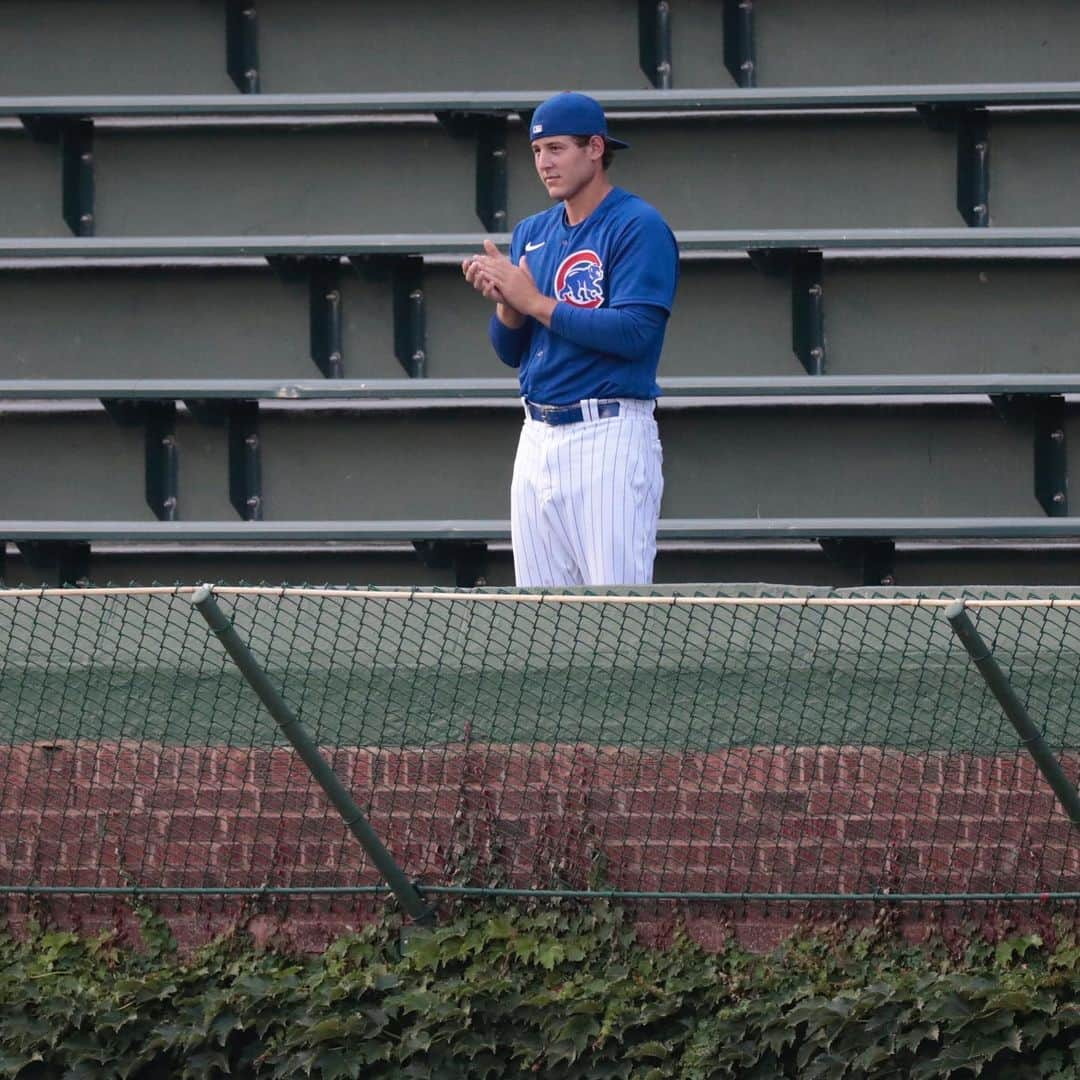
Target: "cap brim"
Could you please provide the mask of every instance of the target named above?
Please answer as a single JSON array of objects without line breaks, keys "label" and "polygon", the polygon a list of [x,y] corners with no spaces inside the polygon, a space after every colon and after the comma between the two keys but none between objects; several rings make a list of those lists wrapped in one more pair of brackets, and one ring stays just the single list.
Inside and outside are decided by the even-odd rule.
[{"label": "cap brim", "polygon": [[607,147],[613,150],[630,149],[629,144],[621,140],[616,139],[609,136],[605,136],[605,143]]}]

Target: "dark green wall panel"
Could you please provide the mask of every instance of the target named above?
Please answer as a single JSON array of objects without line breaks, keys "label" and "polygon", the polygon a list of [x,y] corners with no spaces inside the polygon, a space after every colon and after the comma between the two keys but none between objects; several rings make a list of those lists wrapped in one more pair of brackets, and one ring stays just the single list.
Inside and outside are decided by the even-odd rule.
[{"label": "dark green wall panel", "polygon": [[343,132],[297,131],[102,132],[97,139],[98,232],[102,235],[359,233],[476,231],[474,151],[470,141],[454,139],[437,127],[378,126]]},{"label": "dark green wall panel", "polygon": [[33,142],[22,130],[5,128],[0,131],[0,235],[22,237],[71,235],[62,217],[60,152],[55,144]]},{"label": "dark green wall panel", "polygon": [[506,3],[501,0],[471,0],[468,5],[434,3],[430,0],[399,0],[393,4],[357,3],[352,0],[258,0],[261,72],[264,92],[323,91],[491,90],[578,86],[644,88],[649,85],[638,65],[635,0],[547,0],[542,4]]},{"label": "dark green wall panel", "polygon": [[936,263],[829,264],[826,269],[825,288],[827,371],[832,374],[983,372],[1007,373],[1076,372],[1080,358],[1080,265],[1075,262],[1039,263],[985,262]]},{"label": "dark green wall panel", "polygon": [[[154,517],[145,500],[144,436],[142,428],[115,425],[102,411],[94,413],[10,413],[0,415],[0,519],[107,520],[154,521]],[[178,516],[189,519],[226,519],[236,516],[228,501],[227,473],[223,470],[225,433],[221,427],[203,427],[182,413],[177,418],[176,437],[180,452]]]},{"label": "dark green wall panel", "polygon": [[1074,225],[1080,222],[1080,193],[1076,182],[1080,172],[1080,113],[1050,117],[994,117],[990,130],[990,208],[992,224],[1006,226],[1041,226]]},{"label": "dark green wall panel", "polygon": [[[308,289],[305,280],[283,281],[267,267],[88,268],[0,271],[0,378],[316,378],[319,371],[311,360]],[[1070,260],[1019,262],[986,260],[826,262],[824,276],[826,371],[836,375],[887,374],[1070,373],[1080,362],[1080,263]],[[763,275],[744,258],[685,261],[662,360],[661,375],[796,375],[803,371],[792,351],[790,288],[785,277]],[[510,376],[493,354],[486,333],[491,306],[465,284],[456,263],[428,264],[424,280],[428,376],[441,378]],[[341,268],[343,371],[350,378],[401,378],[405,373],[394,353],[393,306],[389,275],[363,276]]]},{"label": "dark green wall panel", "polygon": [[905,409],[857,407],[693,410],[677,418],[661,415],[667,482],[662,513],[670,517],[722,516],[745,517],[1043,515],[1033,493],[1030,430],[1001,422],[988,407],[923,405]]},{"label": "dark green wall panel", "polygon": [[754,4],[759,86],[989,82],[1071,80],[1080,66],[1080,7],[1071,0],[903,0],[814,0],[758,0]]},{"label": "dark green wall panel", "polygon": [[301,283],[284,284],[268,270],[128,269],[103,271],[67,269],[42,272],[0,271],[0,369],[6,378],[138,378],[155,371],[175,377],[225,378],[242,372],[254,377],[311,377],[318,373],[310,361],[307,287]]},{"label": "dark green wall panel", "polygon": [[[475,89],[643,88],[649,85],[638,61],[638,4],[633,0],[549,0],[544,4],[474,0],[466,6],[414,0],[387,5],[341,0],[256,0],[259,73],[264,92]],[[757,0],[754,7],[758,85],[1060,80],[1074,78],[1080,58],[1080,12],[1071,0],[909,0]],[[0,5],[0,94],[40,94],[172,92],[227,92],[234,87],[226,74],[224,0],[4,0]],[[732,77],[724,68],[720,0],[674,0],[670,10],[674,87],[732,86]]]},{"label": "dark green wall panel", "polygon": [[799,375],[803,370],[791,350],[790,289],[785,279],[762,274],[743,261],[707,263],[693,261],[682,263],[675,307],[669,323],[660,372],[667,375],[712,375],[722,371],[732,375]]},{"label": "dark green wall panel", "polygon": [[42,95],[158,92],[165,93],[224,93],[235,89],[225,71],[224,0],[33,0],[3,0],[0,4],[0,95]]},{"label": "dark green wall panel", "polygon": [[[1033,442],[1031,424],[1004,421],[988,403],[687,408],[668,402],[659,413],[666,479],[664,518],[1043,516],[1033,490]],[[501,407],[334,410],[267,406],[259,419],[265,518],[269,520],[376,520],[506,518],[512,462],[521,425],[521,412],[509,402]],[[0,425],[0,461],[7,463],[0,508],[0,519],[150,520],[144,501],[141,429],[116,426],[103,412],[73,413],[7,413]],[[236,520],[228,500],[224,428],[198,424],[183,412],[177,424],[180,510],[183,519]],[[1071,412],[1066,431],[1072,467],[1076,467],[1080,422]]]}]

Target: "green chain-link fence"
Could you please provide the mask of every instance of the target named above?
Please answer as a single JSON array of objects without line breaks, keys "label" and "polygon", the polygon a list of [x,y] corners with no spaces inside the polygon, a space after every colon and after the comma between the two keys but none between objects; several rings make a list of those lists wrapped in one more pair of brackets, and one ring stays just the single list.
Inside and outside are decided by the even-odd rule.
[{"label": "green chain-link fence", "polygon": [[[221,588],[216,598],[407,874],[429,891],[548,890],[704,897],[927,898],[1080,897],[1080,837],[948,626],[944,600],[861,596],[569,595]],[[191,604],[191,589],[0,591],[0,886],[8,892],[116,890],[362,892],[383,888],[377,873]],[[970,600],[968,610],[1073,783],[1080,772],[1080,601],[998,596]]]}]

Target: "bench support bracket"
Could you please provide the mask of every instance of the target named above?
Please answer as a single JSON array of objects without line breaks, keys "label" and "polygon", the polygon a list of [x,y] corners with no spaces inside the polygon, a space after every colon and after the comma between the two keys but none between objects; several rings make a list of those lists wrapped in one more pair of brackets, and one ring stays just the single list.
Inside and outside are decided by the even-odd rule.
[{"label": "bench support bracket", "polygon": [[178,491],[179,451],[175,431],[176,403],[171,400],[154,400],[144,401],[117,399],[103,399],[102,403],[110,417],[120,426],[128,427],[141,426],[144,431],[145,500],[159,521],[175,521],[178,517]]},{"label": "bench support bracket", "polygon": [[671,9],[668,0],[638,0],[639,62],[641,69],[656,89],[672,89]]},{"label": "bench support bracket", "polygon": [[752,88],[756,86],[756,68],[754,34],[753,0],[723,0],[723,50],[725,66],[733,77],[737,86],[741,88]]},{"label": "bench support bracket", "polygon": [[227,71],[233,82],[242,93],[259,93],[260,87],[257,41],[257,14],[254,0],[226,0],[226,49]]},{"label": "bench support bracket", "polygon": [[1048,517],[1069,517],[1066,433],[1065,421],[1066,407],[1064,395],[1046,395],[1004,394],[990,397],[1000,415],[1008,422],[1030,425],[1033,433],[1034,495]]},{"label": "bench support bracket", "polygon": [[855,571],[860,578],[862,586],[892,585],[896,584],[895,571],[895,543],[892,539],[860,538],[822,538],[819,543],[827,558],[834,564],[848,571]]},{"label": "bench support bracket", "polygon": [[415,540],[413,545],[422,563],[432,569],[454,569],[456,588],[470,588],[487,583],[488,550],[486,541],[438,540]]}]

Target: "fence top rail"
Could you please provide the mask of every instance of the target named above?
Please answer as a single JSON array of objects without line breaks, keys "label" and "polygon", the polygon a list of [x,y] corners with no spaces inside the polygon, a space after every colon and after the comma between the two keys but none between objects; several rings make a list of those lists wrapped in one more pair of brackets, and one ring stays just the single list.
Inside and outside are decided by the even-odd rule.
[{"label": "fence top rail", "polygon": [[[467,233],[365,234],[233,236],[71,237],[11,237],[0,239],[0,258],[11,260],[40,259],[228,258],[281,256],[310,257],[342,256],[459,255],[479,250],[486,239],[505,246],[510,242],[509,233]],[[682,253],[821,250],[838,252],[891,251],[922,255],[942,249],[973,253],[996,249],[1007,257],[1035,249],[1066,250],[1080,248],[1080,227],[965,227],[905,228],[726,230],[684,230],[675,232]]]},{"label": "fence top rail", "polygon": [[[0,399],[86,400],[90,399],[163,400],[203,399],[312,400],[478,399],[493,398],[517,399],[521,392],[515,378],[400,378],[378,379],[135,379],[0,379]],[[660,377],[660,385],[667,396],[735,397],[840,396],[888,394],[932,395],[941,394],[1056,394],[1080,392],[1080,373],[1060,374],[896,375],[843,376],[825,375],[766,376]]]},{"label": "fence top rail", "polygon": [[[19,542],[28,540],[153,542],[202,541],[243,542],[302,540],[403,541],[434,539],[509,540],[510,521],[495,519],[333,521],[315,520],[300,521],[106,521],[16,520],[0,521],[0,540]],[[662,518],[658,532],[660,538],[690,540],[731,539],[815,540],[834,537],[858,538],[1025,539],[1080,538],[1079,517],[891,517],[853,517],[849,518]]]},{"label": "fence top rail", "polygon": [[[451,92],[331,93],[12,96],[0,96],[0,116],[243,116],[420,113],[501,113],[531,111],[555,90]],[[804,110],[809,109],[878,109],[934,105],[963,107],[1064,105],[1080,103],[1080,81],[1051,82],[817,86],[791,88],[640,90],[590,90],[606,110],[639,112]]]},{"label": "fence top rail", "polygon": [[215,595],[226,597],[326,598],[353,601],[416,601],[449,603],[558,604],[633,606],[771,607],[894,608],[946,608],[960,600],[969,608],[1007,609],[1024,608],[1063,609],[1080,607],[1080,597],[976,598],[957,596],[928,597],[896,596],[839,597],[835,596],[757,596],[638,595],[634,594],[602,595],[545,591],[523,592],[499,592],[405,589],[324,588],[299,586],[236,586],[208,585],[0,588],[0,600],[40,598],[98,598],[148,596],[192,596],[202,588],[208,588]]}]

